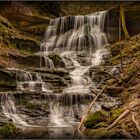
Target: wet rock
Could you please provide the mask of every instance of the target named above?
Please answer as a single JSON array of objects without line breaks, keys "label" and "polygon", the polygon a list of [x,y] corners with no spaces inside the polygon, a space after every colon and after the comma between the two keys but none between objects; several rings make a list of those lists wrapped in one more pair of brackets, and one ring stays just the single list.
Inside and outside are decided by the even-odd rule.
[{"label": "wet rock", "polygon": [[122,92],[123,92],[124,88],[123,90],[123,87],[115,87],[109,86],[108,88],[107,86],[106,92],[109,96],[114,97],[120,97]]},{"label": "wet rock", "polygon": [[5,82],[10,81],[15,81],[15,77],[16,79],[15,74],[13,71],[12,71],[5,69],[0,69],[0,81],[7,81]]},{"label": "wet rock", "polygon": [[14,72],[6,69],[1,69],[0,72],[0,89],[1,91],[8,90],[15,90],[16,88],[16,77]]},{"label": "wet rock", "polygon": [[119,107],[121,104],[122,106],[122,103],[120,99],[119,101],[109,102],[103,103],[101,107],[103,107],[101,108],[107,111],[110,111],[111,109]]},{"label": "wet rock", "polygon": [[96,112],[89,115],[85,121],[84,124],[86,128],[92,128],[100,122],[105,121],[106,116],[105,118],[106,114],[107,116],[106,112],[102,111],[96,111]]},{"label": "wet rock", "polygon": [[0,90],[2,91],[9,90],[13,91],[11,90],[16,90],[17,84],[16,86],[16,82],[0,82]]},{"label": "wet rock", "polygon": [[68,75],[69,74],[67,70],[63,68],[56,68],[58,69],[54,68],[50,69],[42,68],[36,68],[32,71],[42,73],[46,73],[55,75],[62,76],[63,77]]},{"label": "wet rock", "polygon": [[36,55],[34,55],[26,56],[26,57],[14,55],[14,57],[12,54],[12,58],[14,58],[20,65],[25,66],[36,67],[40,67],[40,56]]},{"label": "wet rock", "polygon": [[6,118],[3,114],[1,115],[0,116],[0,127],[1,127],[7,124],[7,122],[9,122],[13,120]]},{"label": "wet rock", "polygon": [[65,68],[66,67],[64,62],[60,56],[57,54],[53,53],[49,55],[49,58],[51,58],[54,64],[54,65],[56,68],[63,67]]}]

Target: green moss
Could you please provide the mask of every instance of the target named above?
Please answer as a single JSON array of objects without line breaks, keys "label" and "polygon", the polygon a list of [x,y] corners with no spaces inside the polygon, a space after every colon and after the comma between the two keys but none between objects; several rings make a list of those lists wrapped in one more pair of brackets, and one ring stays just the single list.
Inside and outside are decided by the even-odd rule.
[{"label": "green moss", "polygon": [[18,131],[18,130],[14,124],[13,123],[9,123],[7,124],[1,128],[0,129],[0,135],[4,138],[12,138],[12,137],[16,136],[16,135]]},{"label": "green moss", "polygon": [[30,100],[23,97],[21,97],[23,98],[18,101],[21,103],[26,107],[32,110],[32,111],[35,110],[40,109],[40,106],[33,104]]},{"label": "green moss", "polygon": [[119,109],[115,109],[111,110],[110,115],[110,117],[108,119],[109,123],[111,123],[120,116],[120,115],[124,110],[121,108],[117,108]]},{"label": "green moss", "polygon": [[40,45],[38,41],[37,42],[36,38],[33,38],[21,35],[15,28],[13,28],[11,23],[7,20],[0,16],[0,40],[2,43],[4,48],[5,47],[13,47],[20,50],[26,54],[35,52],[39,51]]},{"label": "green moss", "polygon": [[84,123],[85,127],[88,128],[92,128],[100,122],[104,122],[105,120],[106,112],[102,110],[100,111],[99,111],[89,114],[89,115]]},{"label": "green moss", "polygon": [[21,36],[19,37],[12,38],[11,40],[10,40],[12,44],[16,44],[16,48],[24,51],[24,50],[28,52],[32,52],[31,53],[39,51],[39,42],[35,40],[29,38],[25,38]]}]

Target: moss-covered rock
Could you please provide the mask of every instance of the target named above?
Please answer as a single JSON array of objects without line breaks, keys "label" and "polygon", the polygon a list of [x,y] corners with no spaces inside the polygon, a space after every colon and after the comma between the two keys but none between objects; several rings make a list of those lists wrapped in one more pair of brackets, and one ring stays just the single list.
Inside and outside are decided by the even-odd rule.
[{"label": "moss-covered rock", "polygon": [[86,138],[101,139],[128,139],[129,138],[130,140],[130,137],[129,137],[125,134],[124,133],[121,129],[118,128],[114,128],[110,130],[108,130],[105,128],[99,128],[97,129],[85,129],[84,134],[88,137]]},{"label": "moss-covered rock", "polygon": [[134,59],[133,58],[133,62],[129,64],[128,64],[124,70],[125,72],[121,74],[120,79],[123,81],[121,82],[127,83],[129,80],[130,82],[130,80],[134,75],[135,77],[135,75],[138,71],[139,67],[138,69],[139,65],[139,62],[140,58],[138,57]]},{"label": "moss-covered rock", "polygon": [[85,121],[84,124],[86,128],[93,128],[96,124],[96,127],[98,123],[106,121],[105,120],[105,116],[107,115],[105,111],[101,110],[102,111],[97,111],[93,113],[89,114],[89,115]]},{"label": "moss-covered rock", "polygon": [[6,19],[0,15],[0,23],[4,24],[6,27],[12,27],[11,23]]},{"label": "moss-covered rock", "polygon": [[22,51],[26,50],[25,51],[33,53],[34,52],[38,52],[40,50],[40,46],[39,42],[33,39],[21,36],[17,37],[18,36],[15,36],[10,38],[10,42],[13,44],[16,44],[16,48],[20,50],[24,50]]},{"label": "moss-covered rock", "polygon": [[121,113],[125,110],[122,108],[119,108],[111,110],[110,115],[109,119],[108,117],[108,122],[111,123],[121,115]]}]

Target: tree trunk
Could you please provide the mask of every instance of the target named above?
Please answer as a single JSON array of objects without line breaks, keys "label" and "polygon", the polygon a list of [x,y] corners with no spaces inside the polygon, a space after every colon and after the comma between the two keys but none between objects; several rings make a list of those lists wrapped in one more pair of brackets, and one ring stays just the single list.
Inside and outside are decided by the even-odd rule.
[{"label": "tree trunk", "polygon": [[127,29],[126,26],[125,18],[124,9],[123,3],[120,3],[120,19],[122,27],[125,37],[125,39],[128,39],[129,38],[129,34]]}]

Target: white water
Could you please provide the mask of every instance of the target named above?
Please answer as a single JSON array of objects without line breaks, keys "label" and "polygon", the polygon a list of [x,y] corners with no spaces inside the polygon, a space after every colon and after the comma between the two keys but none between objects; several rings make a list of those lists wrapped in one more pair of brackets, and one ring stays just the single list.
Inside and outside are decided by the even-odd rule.
[{"label": "white water", "polygon": [[[99,65],[103,60],[103,56],[106,52],[103,46],[107,45],[107,40],[106,36],[104,32],[104,25],[105,21],[106,11],[101,11],[103,12],[99,12],[89,15],[81,16],[73,16],[63,17],[51,20],[45,35],[44,40],[40,48],[41,53],[40,54],[40,67],[53,68],[55,67],[53,61],[49,58],[48,54],[53,52],[54,54],[55,52],[59,53],[65,63],[67,68],[74,67],[69,73],[72,80],[68,87],[64,89],[63,94],[69,97],[65,99],[60,99],[63,101],[68,102],[68,105],[63,104],[57,99],[58,95],[54,101],[50,99],[49,103],[50,107],[50,114],[49,116],[50,122],[48,126],[60,127],[64,127],[71,126],[77,122],[79,122],[78,117],[82,117],[82,114],[84,114],[86,108],[86,104],[78,102],[78,95],[81,99],[82,97],[81,101],[86,101],[85,95],[90,93],[90,86],[91,80],[87,73],[90,68],[91,67]],[[33,74],[29,72],[21,70],[17,70],[17,86],[18,91],[30,91],[41,92],[43,91],[47,93],[50,92],[47,88],[40,75],[36,74],[35,79],[33,78]],[[17,113],[14,104],[14,102],[8,97],[2,103],[2,107],[5,115],[13,120],[13,122],[23,125],[28,125],[21,118]],[[73,98],[73,95],[76,95],[75,98]],[[85,62],[82,62],[82,58]],[[75,103],[72,102],[75,100]],[[82,64],[86,63],[86,65]]]},{"label": "white water", "polygon": [[[43,54],[43,55],[47,57],[49,53],[55,52],[59,53],[67,68],[74,67],[74,69],[70,71],[71,82],[68,87],[63,90],[63,94],[68,94],[69,98],[74,94],[90,94],[90,85],[92,82],[90,78],[87,73],[90,68],[91,67],[96,66],[103,62],[103,56],[106,51],[104,48],[105,45],[107,45],[107,38],[104,32],[104,27],[105,19],[107,11],[102,11],[89,15],[81,16],[72,16],[62,17],[54,19],[51,20],[46,32],[43,43],[41,45],[41,49],[40,49]],[[81,109],[78,105],[74,106],[72,103],[68,106],[63,106],[58,102],[59,103],[51,101],[50,102],[50,119],[52,124],[59,127],[66,126],[75,121],[74,111],[74,107],[78,109],[76,110],[81,110]],[[85,60],[86,65],[82,64],[80,59],[81,59],[80,55],[84,55],[83,60]],[[65,118],[69,118],[68,120]]]},{"label": "white water", "polygon": [[11,96],[6,95],[8,94],[3,94],[2,97],[1,104],[4,115],[8,118],[13,120],[12,121],[16,124],[24,126],[29,126],[21,117],[17,112],[16,109],[14,102],[10,97]]},{"label": "white water", "polygon": [[32,73],[25,71],[21,70],[17,70],[16,72],[17,86],[17,91],[28,91],[35,92],[33,91],[46,92],[52,92],[49,90],[48,89],[46,85],[45,82],[42,81],[41,75],[40,75],[37,73]]},{"label": "white water", "polygon": [[77,120],[76,116],[78,117],[82,117],[84,111],[85,113],[87,106],[85,105],[81,105],[77,103],[78,104],[74,104],[70,103],[72,104],[68,106],[66,105],[61,105],[60,103],[51,101],[50,104],[50,117],[49,115],[50,121],[49,126],[52,127],[72,127],[76,125],[80,120],[79,119]]}]

